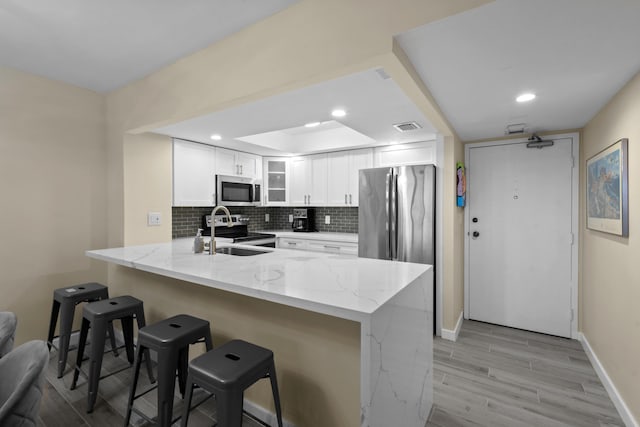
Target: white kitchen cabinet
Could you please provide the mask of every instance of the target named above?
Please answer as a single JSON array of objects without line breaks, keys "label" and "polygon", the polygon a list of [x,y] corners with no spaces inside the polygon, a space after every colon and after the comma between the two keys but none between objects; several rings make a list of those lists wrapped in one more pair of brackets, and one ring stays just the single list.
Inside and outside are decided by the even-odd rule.
[{"label": "white kitchen cabinet", "polygon": [[436,141],[426,141],[424,142],[412,143],[392,146],[380,147],[375,149],[375,163],[376,167],[392,166],[416,164],[432,164],[436,163]]},{"label": "white kitchen cabinet", "polygon": [[240,176],[252,178],[257,178],[261,177],[261,157],[256,155],[218,147],[216,147],[216,174],[223,175]]},{"label": "white kitchen cabinet", "polygon": [[327,204],[328,190],[328,163],[327,154],[319,154],[315,155],[309,156],[309,160],[311,164],[309,192],[308,197],[308,204],[315,206],[323,206]]},{"label": "white kitchen cabinet", "polygon": [[358,199],[359,185],[358,181],[359,170],[373,167],[373,149],[364,149],[330,153],[329,152],[327,161],[328,181],[328,191],[327,204],[333,206],[358,206]]},{"label": "white kitchen cabinet", "polygon": [[356,243],[338,241],[284,237],[279,237],[277,240],[277,248],[293,249],[317,252],[322,252],[349,255],[358,255],[358,244]]},{"label": "white kitchen cabinet", "polygon": [[324,252],[348,255],[358,255],[358,243],[350,243],[330,241],[323,241],[311,240],[306,242],[306,250],[318,252]]},{"label": "white kitchen cabinet", "polygon": [[300,239],[291,238],[279,237],[276,242],[276,247],[279,248],[290,249],[307,250],[307,246],[308,242],[306,240]]},{"label": "white kitchen cabinet", "polygon": [[216,154],[215,147],[183,140],[173,139],[173,206],[215,206],[215,180]]},{"label": "white kitchen cabinet", "polygon": [[289,175],[289,158],[265,157],[263,169],[264,171],[264,178],[263,185],[264,191],[263,204],[267,206],[287,206],[289,199]]},{"label": "white kitchen cabinet", "polygon": [[310,182],[310,176],[311,164],[308,157],[296,157],[291,159],[289,163],[290,177],[290,183],[289,204],[294,206],[303,205],[307,205],[307,201]]},{"label": "white kitchen cabinet", "polygon": [[318,206],[324,206],[327,202],[327,154],[320,154],[301,157],[297,157],[290,160],[290,191],[289,204],[293,206],[307,205]]}]

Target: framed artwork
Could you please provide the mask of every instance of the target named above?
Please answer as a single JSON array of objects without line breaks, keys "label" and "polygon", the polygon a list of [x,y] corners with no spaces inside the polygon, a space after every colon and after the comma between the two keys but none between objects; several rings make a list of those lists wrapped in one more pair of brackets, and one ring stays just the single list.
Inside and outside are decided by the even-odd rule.
[{"label": "framed artwork", "polygon": [[624,237],[629,237],[628,192],[628,139],[624,138],[616,142],[587,160],[587,180],[586,184],[587,194],[587,228]]}]

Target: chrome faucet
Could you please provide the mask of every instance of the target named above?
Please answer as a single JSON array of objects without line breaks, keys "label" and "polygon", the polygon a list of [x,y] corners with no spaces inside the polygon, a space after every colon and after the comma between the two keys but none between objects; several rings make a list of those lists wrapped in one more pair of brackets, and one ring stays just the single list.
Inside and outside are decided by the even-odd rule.
[{"label": "chrome faucet", "polygon": [[211,217],[211,239],[209,247],[209,254],[214,256],[216,252],[215,235],[215,215],[218,210],[222,210],[226,214],[227,218],[227,227],[232,227],[233,225],[231,215],[229,211],[226,207],[222,205],[218,205],[212,210]]}]

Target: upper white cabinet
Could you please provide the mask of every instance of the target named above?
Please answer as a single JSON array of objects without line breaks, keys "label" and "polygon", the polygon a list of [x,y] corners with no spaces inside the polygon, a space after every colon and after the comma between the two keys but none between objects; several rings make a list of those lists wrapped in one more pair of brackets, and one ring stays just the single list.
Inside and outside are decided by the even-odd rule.
[{"label": "upper white cabinet", "polygon": [[216,156],[215,147],[207,145],[182,140],[174,139],[173,144],[173,206],[213,206],[215,202],[215,174]]},{"label": "upper white cabinet", "polygon": [[375,149],[375,159],[376,167],[393,166],[415,164],[436,164],[436,141],[421,142],[392,146],[380,147]]},{"label": "upper white cabinet", "polygon": [[290,160],[290,190],[289,205],[310,205],[319,206],[326,205],[327,201],[327,154],[314,155],[294,158]]},{"label": "upper white cabinet", "polygon": [[264,157],[264,178],[263,185],[264,191],[263,204],[269,206],[286,206],[289,201],[288,187],[289,183],[289,158],[268,157]]},{"label": "upper white cabinet", "polygon": [[328,184],[328,191],[327,204],[333,206],[358,206],[359,178],[359,170],[373,167],[373,149],[363,149],[361,150],[355,150],[331,153],[328,154],[327,162]]},{"label": "upper white cabinet", "polygon": [[242,176],[252,178],[258,178],[262,176],[261,166],[261,160],[260,156],[242,152],[216,147],[216,174],[223,175]]}]

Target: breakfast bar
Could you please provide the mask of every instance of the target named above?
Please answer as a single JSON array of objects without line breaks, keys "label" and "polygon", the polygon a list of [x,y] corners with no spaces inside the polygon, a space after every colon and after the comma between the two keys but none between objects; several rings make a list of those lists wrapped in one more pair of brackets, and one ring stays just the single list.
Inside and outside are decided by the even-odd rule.
[{"label": "breakfast bar", "polygon": [[[222,344],[221,340],[248,337],[274,350],[281,388],[284,416],[289,425],[304,426],[336,425],[347,426],[392,426],[424,427],[432,407],[432,348],[433,310],[432,267],[427,265],[378,260],[339,255],[237,245],[219,245],[218,249],[230,247],[259,252],[251,256],[194,254],[191,250],[192,239],[177,239],[172,242],[156,244],[87,251],[89,257],[109,262],[109,280],[125,283],[122,289],[136,296],[141,292],[146,300],[153,299],[155,286],[157,303],[145,304],[151,318],[169,315],[178,310],[192,309],[210,317],[214,334],[214,346]],[[263,413],[264,420],[270,423],[267,395],[256,392],[245,396],[245,408]],[[163,301],[157,296],[162,292],[163,298],[174,297],[172,302]],[[285,329],[287,334],[277,332]]]}]

